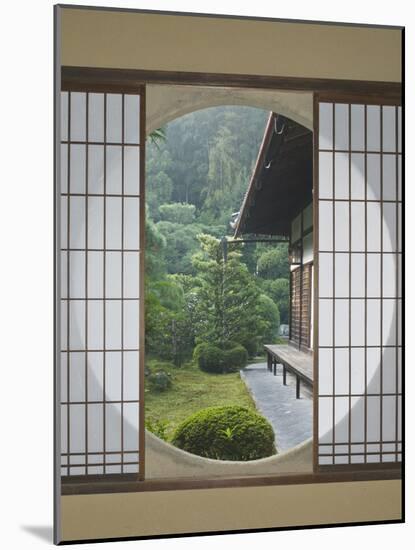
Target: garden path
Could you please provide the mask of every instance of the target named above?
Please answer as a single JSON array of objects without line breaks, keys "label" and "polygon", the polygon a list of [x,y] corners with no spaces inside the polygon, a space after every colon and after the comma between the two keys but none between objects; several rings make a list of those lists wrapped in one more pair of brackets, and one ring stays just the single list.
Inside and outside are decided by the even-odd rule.
[{"label": "garden path", "polygon": [[267,369],[266,363],[250,364],[240,371],[241,377],[250,392],[259,412],[268,419],[274,430],[278,452],[286,451],[310,438],[312,434],[312,416],[313,412],[312,401],[312,394],[309,388],[301,386],[301,398],[296,400],[295,383],[295,378],[287,371],[287,387],[282,384],[282,366],[278,366],[276,377]]}]

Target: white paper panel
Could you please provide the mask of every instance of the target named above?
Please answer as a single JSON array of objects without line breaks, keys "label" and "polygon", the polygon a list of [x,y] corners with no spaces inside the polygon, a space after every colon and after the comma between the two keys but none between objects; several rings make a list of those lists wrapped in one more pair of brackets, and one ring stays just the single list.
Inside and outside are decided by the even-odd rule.
[{"label": "white paper panel", "polygon": [[66,453],[68,452],[67,443],[68,439],[67,422],[67,416],[68,406],[66,405],[61,405],[61,435],[60,439],[61,449],[61,453]]},{"label": "white paper panel", "polygon": [[123,428],[124,434],[124,449],[127,451],[137,450],[139,447],[138,429],[139,423],[139,408],[138,403],[124,403],[124,424]]},{"label": "white paper panel", "polygon": [[121,146],[106,146],[106,194],[121,194],[122,190],[122,150]]},{"label": "white paper panel", "polygon": [[365,200],[365,155],[358,153],[352,153],[351,156],[350,174],[351,184],[351,200]]},{"label": "white paper panel", "polygon": [[108,404],[108,402],[105,406],[105,413],[106,417],[105,426],[105,434],[106,452],[116,452],[121,450],[121,423],[122,419],[121,412],[121,405],[118,403],[114,403]]},{"label": "white paper panel", "polygon": [[322,199],[333,199],[333,189],[334,185],[333,176],[333,153],[329,152],[319,152],[319,197]]},{"label": "white paper panel", "polygon": [[69,354],[69,363],[70,367],[69,378],[70,385],[69,396],[71,402],[84,401],[85,399],[85,352],[73,352]]},{"label": "white paper panel", "polygon": [[349,149],[349,108],[347,104],[335,104],[335,148],[338,150],[344,150]]},{"label": "white paper panel", "polygon": [[351,373],[350,388],[351,394],[356,395],[361,395],[365,393],[365,349],[361,348],[353,348],[350,350],[351,366]]},{"label": "white paper panel", "polygon": [[383,189],[383,200],[390,200],[395,201],[397,197],[396,198],[397,186],[396,178],[397,170],[397,157],[394,155],[382,155],[382,167]]},{"label": "white paper panel", "polygon": [[333,395],[333,350],[323,348],[319,350],[318,362],[319,360],[319,391],[320,395]]},{"label": "white paper panel", "polygon": [[399,254],[384,254],[382,259],[383,267],[383,275],[382,279],[383,285],[383,297],[387,297],[392,298],[396,297],[397,291],[397,271],[398,267],[397,265]]},{"label": "white paper panel", "polygon": [[70,294],[69,298],[85,298],[85,290],[86,286],[85,281],[85,252],[81,251],[72,251],[69,253],[70,279],[70,285],[69,290]]},{"label": "white paper panel", "polygon": [[349,198],[349,154],[345,153],[335,153],[335,198],[336,200]]},{"label": "white paper panel", "polygon": [[319,253],[319,293],[321,297],[333,297],[333,253]]},{"label": "white paper panel", "polygon": [[334,387],[336,395],[343,394],[348,394],[350,385],[349,366],[349,350],[342,348],[335,350],[335,366],[334,370],[335,378],[335,382]]},{"label": "white paper panel", "polygon": [[329,103],[320,103],[319,108],[319,149],[333,149],[333,104]]},{"label": "white paper panel", "polygon": [[88,196],[88,248],[99,249],[103,249],[104,245],[104,199],[101,197]]},{"label": "white paper panel", "polygon": [[396,339],[397,308],[397,300],[390,299],[388,300],[383,300],[383,345],[388,346],[393,346],[397,344]]},{"label": "white paper panel", "polygon": [[335,251],[349,251],[349,202],[335,202]]},{"label": "white paper panel", "polygon": [[88,130],[89,134],[88,137],[89,141],[102,142],[104,141],[104,94],[98,93],[89,93],[88,119],[89,121],[88,126]]},{"label": "white paper panel", "polygon": [[351,150],[356,151],[364,151],[365,134],[365,110],[364,105],[351,105]]},{"label": "white paper panel", "polygon": [[123,283],[124,287],[124,298],[139,298],[139,253],[133,252],[124,252],[124,271],[123,269],[124,281]]},{"label": "white paper panel", "polygon": [[383,151],[392,152],[396,151],[396,119],[395,115],[396,111],[396,106],[383,106],[382,111],[382,145]]},{"label": "white paper panel", "polygon": [[69,302],[70,331],[70,336],[69,349],[74,350],[79,350],[84,349],[85,345],[85,301],[75,300]]},{"label": "white paper panel", "polygon": [[139,143],[140,139],[140,95],[130,95],[128,94],[124,96],[124,139],[126,143]]},{"label": "white paper panel", "polygon": [[71,118],[70,129],[70,141],[86,141],[86,94],[82,92],[71,92],[70,96],[71,98],[71,110],[70,114]]},{"label": "white paper panel", "polygon": [[333,301],[331,300],[319,299],[319,346],[333,346]]},{"label": "white paper panel", "polygon": [[343,300],[335,299],[335,346],[349,346],[349,304],[347,300]]},{"label": "white paper panel", "polygon": [[73,196],[70,199],[70,240],[69,244],[70,248],[81,249],[85,248],[85,197]]},{"label": "white paper panel", "polygon": [[319,251],[328,251],[333,250],[333,202],[319,201]]},{"label": "white paper panel", "polygon": [[77,404],[73,405],[69,405],[70,423],[70,452],[75,453],[85,453],[85,405]]},{"label": "white paper panel", "polygon": [[320,397],[318,403],[319,430],[319,443],[331,443],[333,440],[333,435],[332,431],[333,423],[333,398],[327,397]]},{"label": "white paper panel", "polygon": [[337,253],[334,255],[335,259],[335,296],[339,298],[340,297],[348,297],[350,293],[349,290],[349,253]]},{"label": "white paper panel", "polygon": [[88,261],[88,298],[90,299],[97,298],[95,299],[103,298],[103,286],[104,272],[103,268],[104,258],[104,253],[102,252],[93,251],[87,253]]},{"label": "white paper panel", "polygon": [[121,131],[122,127],[122,98],[121,94],[107,94],[107,104],[106,137],[106,141],[110,143],[121,143],[122,139],[122,135]]},{"label": "white paper panel", "polygon": [[68,363],[68,355],[65,351],[60,354],[61,361],[60,366],[61,366],[60,371],[60,387],[61,385],[60,394],[60,400],[66,402],[68,397],[67,392],[68,392],[67,377],[68,371],[67,373]]},{"label": "white paper panel", "polygon": [[88,349],[94,350],[98,350],[103,348],[103,300],[88,300]]},{"label": "white paper panel", "polygon": [[367,370],[367,394],[379,394],[381,390],[381,348],[367,348],[366,352]]},{"label": "white paper panel", "polygon": [[124,302],[124,349],[139,349],[139,300],[129,300]]},{"label": "white paper panel", "polygon": [[68,92],[61,92],[60,101],[61,99],[61,113],[60,124],[61,140],[65,142],[68,138]]},{"label": "white paper panel", "polygon": [[372,203],[368,202],[366,206],[367,212],[367,250],[370,252],[380,252],[381,244],[381,212],[379,203]]},{"label": "white paper panel", "polygon": [[61,193],[67,193],[68,191],[68,144],[61,144],[60,151],[60,185]]},{"label": "white paper panel", "polygon": [[345,442],[349,440],[349,397],[335,397],[335,442]]},{"label": "white paper panel", "polygon": [[106,252],[105,256],[106,272],[105,282],[106,286],[105,291],[107,299],[116,298],[121,299],[122,275],[122,252]]},{"label": "white paper panel", "polygon": [[133,249],[137,250],[140,248],[139,229],[139,208],[140,204],[139,202],[140,198],[124,198],[124,247],[127,249]]},{"label": "white paper panel", "polygon": [[351,251],[356,252],[361,252],[365,251],[365,235],[366,231],[365,229],[366,221],[365,204],[361,202],[351,202]]},{"label": "white paper panel", "polygon": [[379,106],[369,105],[366,107],[367,111],[367,151],[380,151],[380,118],[381,114]]},{"label": "white paper panel", "polygon": [[[102,452],[104,449],[103,439],[104,413],[102,404],[88,404],[88,452]],[[101,454],[100,456],[96,457],[91,456],[88,460],[93,463],[94,458],[101,462],[103,458]]]},{"label": "white paper panel", "polygon": [[381,323],[380,325],[381,305],[381,301],[376,299],[367,300],[366,311],[367,309],[367,346],[380,346]]},{"label": "white paper panel", "polygon": [[367,296],[369,297],[380,298],[381,294],[381,254],[368,254],[366,259],[367,265]]},{"label": "white paper panel", "polygon": [[355,253],[351,255],[350,263],[351,261],[351,297],[356,298],[360,298],[365,296],[365,255],[362,253]]},{"label": "white paper panel", "polygon": [[70,179],[69,185],[70,193],[74,193],[85,194],[86,190],[86,145],[72,144],[70,147]]},{"label": "white paper panel", "polygon": [[123,385],[123,390],[124,400],[130,401],[139,399],[139,352],[124,352],[124,367],[123,372],[124,376]]},{"label": "white paper panel", "polygon": [[106,318],[105,329],[105,337],[106,349],[121,349],[122,345],[121,316],[121,300],[105,301],[105,314]]},{"label": "white paper panel", "polygon": [[121,352],[106,352],[105,355],[105,397],[106,401],[121,401],[122,370],[121,363]]},{"label": "white paper panel", "polygon": [[351,397],[351,442],[362,442],[365,438],[365,397]]},{"label": "white paper panel", "polygon": [[396,393],[397,389],[396,384],[397,375],[396,360],[396,348],[392,348],[384,347],[382,352],[383,374],[383,393]]},{"label": "white paper panel", "polygon": [[374,396],[367,396],[367,440],[369,441],[376,442],[380,441],[380,397]]},{"label": "white paper panel", "polygon": [[139,181],[140,159],[140,149],[137,147],[130,147],[126,146],[124,149],[124,193],[130,195],[139,195]]},{"label": "white paper panel", "polygon": [[122,198],[114,197],[106,197],[106,248],[111,249],[121,250],[122,246]]},{"label": "white paper panel", "polygon": [[383,203],[383,252],[393,252],[397,251],[397,245],[396,220],[397,208],[396,203]]},{"label": "white paper panel", "polygon": [[366,162],[367,162],[367,200],[372,200],[381,201],[381,169],[380,165],[381,161],[381,154],[368,154]]},{"label": "white paper panel", "polygon": [[103,194],[104,190],[104,147],[100,145],[88,145],[88,194]]},{"label": "white paper panel", "polygon": [[353,299],[351,302],[351,346],[363,346],[365,343],[365,303],[363,299]]},{"label": "white paper panel", "polygon": [[102,401],[104,397],[103,390],[104,379],[103,372],[103,352],[88,352],[87,356],[88,370],[88,396],[87,394],[88,401]]}]

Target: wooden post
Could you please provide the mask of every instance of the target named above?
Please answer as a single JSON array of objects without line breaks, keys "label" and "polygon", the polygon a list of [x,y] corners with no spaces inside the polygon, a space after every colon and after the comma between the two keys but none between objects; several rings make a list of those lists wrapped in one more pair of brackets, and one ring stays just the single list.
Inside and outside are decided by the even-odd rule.
[{"label": "wooden post", "polygon": [[296,398],[299,399],[300,399],[300,377],[298,376],[296,376]]},{"label": "wooden post", "polygon": [[286,368],[284,363],[283,366],[283,385],[286,385]]},{"label": "wooden post", "polygon": [[277,373],[277,360],[275,357],[273,360],[273,371],[274,377]]},{"label": "wooden post", "polygon": [[272,360],[271,355],[267,350],[267,368],[270,372],[272,369]]}]

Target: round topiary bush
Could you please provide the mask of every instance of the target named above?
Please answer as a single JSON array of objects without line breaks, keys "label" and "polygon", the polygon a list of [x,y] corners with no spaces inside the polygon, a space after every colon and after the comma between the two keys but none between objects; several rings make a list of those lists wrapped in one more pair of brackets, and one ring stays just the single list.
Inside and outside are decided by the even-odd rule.
[{"label": "round topiary bush", "polygon": [[157,370],[159,371],[152,372],[147,378],[149,385],[151,391],[156,392],[163,392],[171,388],[172,382],[171,375],[163,370]]},{"label": "round topiary bush", "polygon": [[195,358],[200,369],[206,372],[215,373],[221,373],[225,372],[224,367],[225,366],[224,359],[224,351],[217,347],[213,345],[205,343],[197,345],[194,351],[193,357]]},{"label": "round topiary bush", "polygon": [[231,349],[226,351],[224,357],[224,362],[228,371],[235,371],[245,366],[248,360],[248,353],[246,349],[241,345],[237,344]]},{"label": "round topiary bush", "polygon": [[220,460],[247,461],[263,458],[275,454],[274,433],[270,423],[262,416],[256,412],[240,406],[222,406],[203,409],[190,416],[177,427],[172,439],[172,444],[190,453],[204,457]]},{"label": "round topiary bush", "polygon": [[216,346],[206,343],[201,343],[196,346],[193,353],[193,358],[201,370],[212,373],[222,373],[235,372],[247,364],[248,356],[246,349],[239,344],[229,343],[226,349],[222,349]]}]

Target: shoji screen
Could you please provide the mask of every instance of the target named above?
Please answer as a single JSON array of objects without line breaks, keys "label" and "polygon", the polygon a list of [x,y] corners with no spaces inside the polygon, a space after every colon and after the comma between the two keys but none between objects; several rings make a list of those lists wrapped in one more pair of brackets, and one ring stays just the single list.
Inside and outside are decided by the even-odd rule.
[{"label": "shoji screen", "polygon": [[61,99],[61,396],[61,475],[118,474],[142,474],[143,461],[140,375],[140,354],[142,350],[142,283],[140,279],[142,238],[142,188],[143,122],[140,118],[143,98],[141,94],[62,92]]},{"label": "shoji screen", "polygon": [[318,364],[318,460],[319,466],[374,463],[396,463],[401,461],[401,272],[401,108],[397,106],[335,103],[319,103],[318,166]]}]

